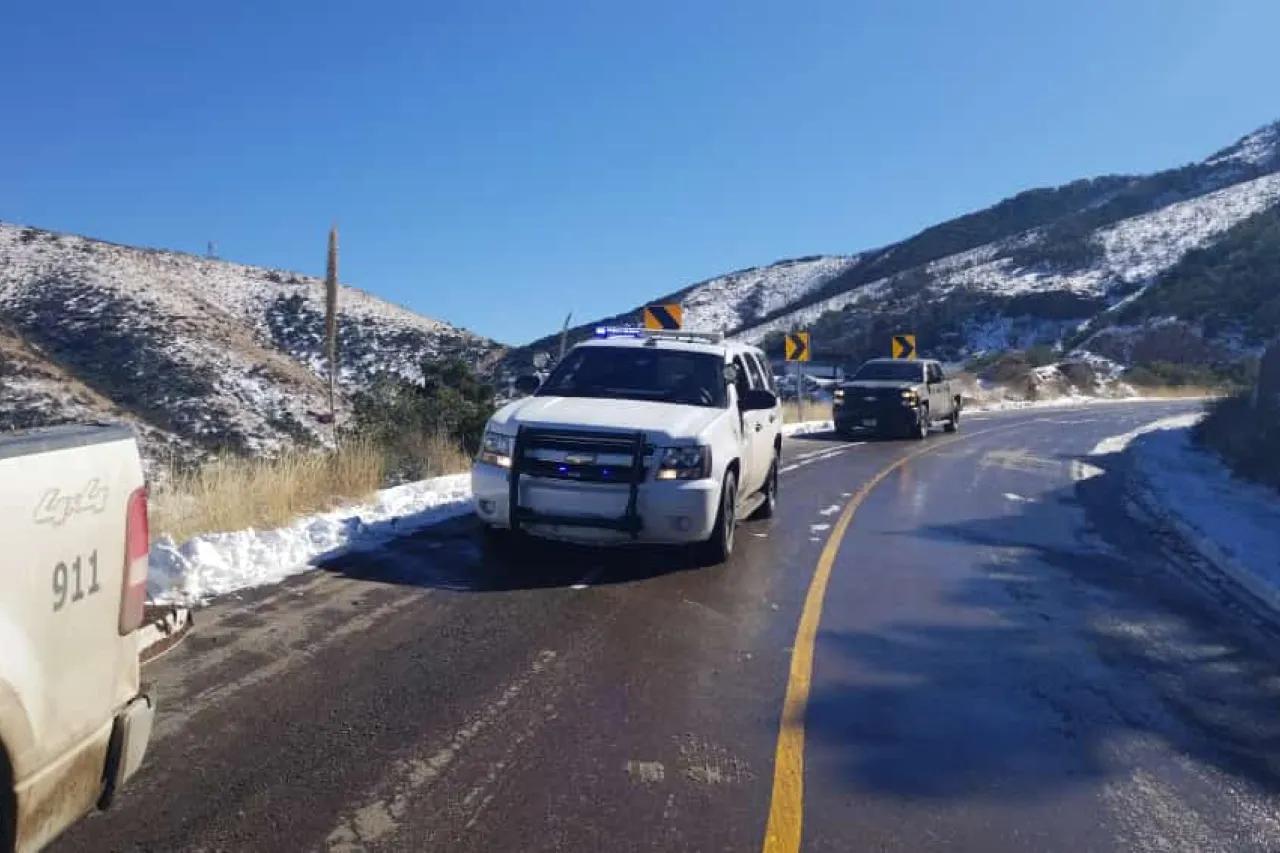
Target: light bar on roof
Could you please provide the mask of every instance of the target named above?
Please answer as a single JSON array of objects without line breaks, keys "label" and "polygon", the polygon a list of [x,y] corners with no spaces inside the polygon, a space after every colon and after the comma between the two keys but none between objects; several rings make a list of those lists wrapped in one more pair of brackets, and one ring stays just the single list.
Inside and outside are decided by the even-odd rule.
[{"label": "light bar on roof", "polygon": [[656,330],[639,327],[622,327],[602,326],[595,329],[595,338],[609,338],[618,337],[641,338],[710,343],[721,343],[725,339],[722,332],[704,332],[684,330]]}]

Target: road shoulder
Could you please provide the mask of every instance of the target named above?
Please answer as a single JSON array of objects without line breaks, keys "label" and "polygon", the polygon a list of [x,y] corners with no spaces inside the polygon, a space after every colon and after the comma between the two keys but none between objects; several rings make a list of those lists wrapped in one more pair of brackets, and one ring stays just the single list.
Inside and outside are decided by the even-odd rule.
[{"label": "road shoulder", "polygon": [[1238,480],[1215,454],[1194,444],[1191,433],[1199,415],[1186,415],[1158,420],[1132,432],[1103,440],[1093,449],[1092,457],[1121,452],[1127,456],[1126,509],[1140,521],[1177,536],[1207,569],[1237,588],[1237,594],[1249,597],[1280,620],[1280,496],[1267,488]]}]

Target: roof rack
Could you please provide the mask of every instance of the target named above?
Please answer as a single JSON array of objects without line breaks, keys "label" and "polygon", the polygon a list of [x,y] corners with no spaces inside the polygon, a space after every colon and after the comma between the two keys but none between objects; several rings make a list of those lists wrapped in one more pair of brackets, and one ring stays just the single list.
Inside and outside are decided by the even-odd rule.
[{"label": "roof rack", "polygon": [[664,340],[709,343],[714,344],[723,343],[725,338],[722,332],[705,332],[686,330],[656,330],[639,327],[618,327],[596,327],[595,332],[595,338],[625,337],[644,338],[655,341]]}]

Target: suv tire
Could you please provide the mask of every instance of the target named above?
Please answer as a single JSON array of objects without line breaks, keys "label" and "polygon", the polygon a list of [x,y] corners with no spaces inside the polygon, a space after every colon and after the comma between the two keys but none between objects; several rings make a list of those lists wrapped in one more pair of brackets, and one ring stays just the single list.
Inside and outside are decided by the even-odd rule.
[{"label": "suv tire", "polygon": [[752,520],[761,520],[773,518],[776,512],[779,481],[780,458],[775,450],[774,458],[762,493],[764,500],[749,519]]},{"label": "suv tire", "polygon": [[720,504],[715,523],[710,537],[699,545],[699,561],[706,566],[720,565],[728,561],[733,551],[737,522],[736,514],[737,506],[737,475],[731,471],[726,474],[720,495]]}]

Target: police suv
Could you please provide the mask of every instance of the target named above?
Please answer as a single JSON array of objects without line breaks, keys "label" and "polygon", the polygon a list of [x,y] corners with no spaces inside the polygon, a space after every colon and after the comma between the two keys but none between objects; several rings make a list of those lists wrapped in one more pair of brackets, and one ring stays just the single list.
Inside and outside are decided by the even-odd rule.
[{"label": "police suv", "polygon": [[758,348],[725,340],[721,334],[603,327],[589,340],[572,348],[544,381],[522,376],[516,388],[529,395],[505,405],[488,422],[472,472],[473,505],[487,529],[590,544],[650,543],[687,544],[698,549],[703,564],[723,563],[732,553],[738,519],[771,517],[776,507],[782,428],[781,404],[767,360]]}]

